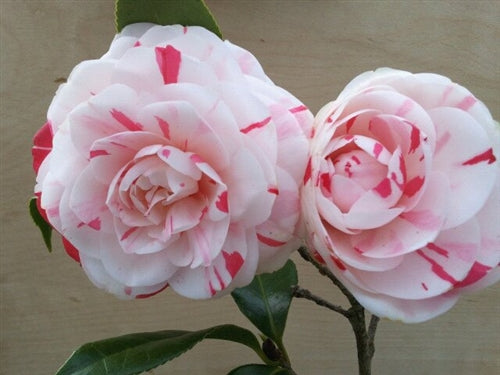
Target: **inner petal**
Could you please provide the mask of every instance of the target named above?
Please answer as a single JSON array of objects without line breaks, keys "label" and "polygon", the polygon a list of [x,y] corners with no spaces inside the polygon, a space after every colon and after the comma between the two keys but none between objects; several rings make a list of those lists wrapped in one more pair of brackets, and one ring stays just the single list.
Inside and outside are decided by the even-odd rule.
[{"label": "inner petal", "polygon": [[338,155],[333,161],[335,168],[335,173],[346,177],[354,181],[365,190],[369,190],[375,187],[387,174],[387,166],[379,162],[372,156],[361,150],[352,150],[352,151]]},{"label": "inner petal", "polygon": [[[171,146],[152,145],[144,148],[137,152],[134,159],[125,166],[113,180],[107,202],[111,212],[115,215],[115,231],[124,252],[140,254],[164,251],[185,236],[191,245],[184,249],[189,255],[176,254],[175,258],[180,262],[190,261],[198,264],[210,262],[212,251],[219,251],[227,227],[228,219],[227,188],[215,171],[197,155],[183,151]],[[210,233],[204,229],[215,227],[220,236]],[[212,214],[213,209],[217,209],[217,215]]]}]

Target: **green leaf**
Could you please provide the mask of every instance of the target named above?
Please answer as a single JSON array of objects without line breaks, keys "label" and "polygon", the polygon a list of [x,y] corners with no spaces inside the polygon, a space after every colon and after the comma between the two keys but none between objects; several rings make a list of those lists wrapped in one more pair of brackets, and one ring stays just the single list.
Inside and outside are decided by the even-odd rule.
[{"label": "green leaf", "polygon": [[203,0],[116,0],[116,26],[118,33],[127,25],[140,22],[148,22],[163,25],[167,25],[180,24],[186,26],[201,26],[211,31],[221,38],[223,37],[214,18]]},{"label": "green leaf", "polygon": [[85,344],[71,355],[64,365],[60,368],[56,375],[85,375],[96,374],[119,375],[133,375],[148,371],[183,354],[204,339],[217,339],[231,341],[245,345],[254,350],[261,358],[265,357],[254,334],[247,329],[234,325],[228,324],[197,331],[189,331],[171,330],[143,333],[135,333]]},{"label": "green leaf", "polygon": [[250,364],[248,365],[241,366],[232,370],[228,375],[292,375],[293,373],[286,369],[279,367],[257,364]]},{"label": "green leaf", "polygon": [[45,244],[49,252],[52,252],[51,237],[52,231],[52,227],[47,223],[38,210],[36,202],[38,198],[36,197],[32,197],[29,202],[29,208],[30,214],[34,222],[40,230]]},{"label": "green leaf", "polygon": [[232,292],[232,296],[241,311],[259,330],[278,344],[281,344],[290,305],[293,295],[292,290],[292,286],[297,284],[297,273],[296,268],[293,262],[289,260],[284,267],[279,270],[269,274],[262,274],[255,277],[251,284],[245,287],[237,289]]}]

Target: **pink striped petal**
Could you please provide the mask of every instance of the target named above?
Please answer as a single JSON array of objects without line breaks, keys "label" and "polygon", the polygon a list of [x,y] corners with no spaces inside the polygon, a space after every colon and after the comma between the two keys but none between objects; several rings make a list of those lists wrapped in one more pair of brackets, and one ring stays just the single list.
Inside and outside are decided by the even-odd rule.
[{"label": "pink striped petal", "polygon": [[91,168],[87,167],[82,172],[72,188],[68,203],[70,208],[81,221],[96,230],[101,230],[101,221],[100,216],[107,213],[106,200],[108,186],[105,185],[96,180]]},{"label": "pink striped petal", "polygon": [[46,122],[38,131],[35,135],[33,141],[32,153],[33,161],[33,168],[36,174],[37,173],[44,159],[45,159],[52,149],[52,141],[53,135],[52,128],[50,122]]},{"label": "pink striped petal", "polygon": [[347,267],[353,267],[359,270],[375,272],[384,272],[395,268],[402,262],[404,257],[401,255],[395,255],[385,258],[375,258],[363,253],[360,248],[353,245],[351,236],[331,228],[327,228],[328,235],[325,239],[325,245],[328,249],[328,252],[322,252],[327,259],[332,254],[343,261]]},{"label": "pink striped petal", "polygon": [[442,229],[448,207],[446,199],[449,193],[449,189],[447,189],[447,178],[441,174],[435,173],[429,176],[429,181],[426,191],[424,195],[413,209],[402,213],[390,223],[380,228],[370,231],[364,232],[354,238],[352,244],[367,257],[379,258],[383,258],[401,255],[414,251],[422,247],[427,243],[433,241],[438,235]]},{"label": "pink striped petal", "polygon": [[433,146],[435,141],[435,129],[431,119],[425,110],[416,102],[406,96],[391,90],[381,90],[373,89],[372,91],[359,93],[352,98],[346,106],[344,110],[345,113],[351,113],[365,109],[376,110],[385,115],[394,115],[402,117],[410,123],[418,127],[428,138],[429,145]]},{"label": "pink striped petal", "polygon": [[252,54],[246,50],[226,40],[224,45],[228,46],[231,53],[236,60],[242,72],[247,75],[257,78],[267,83],[271,83],[271,81],[265,74],[260,64],[256,58]]},{"label": "pink striped petal", "polygon": [[95,257],[99,257],[100,247],[100,239],[103,234],[112,232],[109,227],[109,221],[113,219],[105,212],[101,214],[100,219],[101,230],[97,230],[91,227],[88,223],[84,223],[74,212],[69,205],[71,191],[69,190],[65,190],[61,198],[59,209],[60,223],[58,226],[58,230],[66,239],[80,254],[84,254]]},{"label": "pink striped petal", "polygon": [[468,220],[476,214],[484,204],[491,192],[498,172],[498,164],[493,156],[474,160],[478,156],[487,153],[491,150],[491,144],[485,132],[473,118],[464,112],[451,108],[441,108],[430,111],[433,120],[436,124],[438,140],[446,136],[446,142],[441,143],[434,156],[433,169],[447,174],[452,188],[449,198],[450,204],[448,216],[445,224],[446,228],[454,227]]},{"label": "pink striped petal", "polygon": [[[291,112],[294,108],[283,111],[279,105],[271,109],[273,120],[276,124],[278,148],[277,165],[284,169],[293,177],[297,184],[302,181],[302,179],[306,165],[309,149],[309,145],[306,137],[304,137],[304,127],[313,122],[308,120],[311,115],[310,111],[307,108],[303,109],[299,107],[299,112]],[[303,119],[297,118],[303,114]],[[305,131],[309,132],[310,128]]]},{"label": "pink striped petal", "polygon": [[80,104],[83,103],[109,86],[113,69],[115,65],[115,61],[98,60],[87,60],[77,65],[72,71],[65,84],[62,84],[58,89],[55,97],[48,110],[47,117],[51,123],[54,133],[66,119],[70,112]]},{"label": "pink striped petal", "polygon": [[[79,153],[72,142],[67,127],[69,122],[65,122],[54,136],[53,141],[53,150],[47,158],[50,158],[49,165],[46,166],[55,179],[65,186],[71,186],[78,177],[79,173],[88,165],[88,161],[87,157]],[[45,161],[41,165],[38,177],[42,176],[40,172],[44,169]]]},{"label": "pink striped petal", "polygon": [[181,52],[172,46],[168,45],[165,47],[156,47],[155,49],[156,59],[158,66],[163,78],[164,83],[167,84],[176,83],[178,80],[180,66],[182,62],[182,57]]},{"label": "pink striped petal", "polygon": [[484,125],[492,122],[491,114],[481,101],[480,101],[466,88],[458,84],[453,82],[448,78],[437,74],[429,73],[414,74],[414,79],[410,80],[407,79],[395,81],[391,84],[399,91],[417,101],[424,109],[429,110],[440,107],[448,107],[457,108],[468,113],[480,123]]},{"label": "pink striped petal", "polygon": [[221,98],[233,114],[240,132],[246,135],[259,145],[259,147],[269,160],[274,163],[277,157],[277,150],[276,145],[277,139],[276,126],[267,107],[253,94],[244,85],[238,85],[233,84],[229,85],[225,85],[221,87]]},{"label": "pink striped petal", "polygon": [[135,110],[134,105],[126,105],[123,103],[135,103],[137,100],[137,94],[130,88],[123,85],[113,85],[104,90],[98,95],[92,98],[86,103],[73,110],[69,116],[69,126],[71,133],[71,138],[76,148],[84,157],[89,158],[89,153],[94,142],[98,140],[119,132],[141,130],[142,126],[135,119]]},{"label": "pink striped petal", "polygon": [[278,183],[279,189],[268,189],[268,194],[277,194],[270,217],[263,223],[256,227],[257,237],[259,244],[259,272],[271,272],[271,270],[279,269],[286,261],[292,252],[298,248],[300,240],[294,236],[299,216],[298,186],[292,177],[283,170],[278,169]]},{"label": "pink striped petal", "polygon": [[209,220],[202,220],[197,226],[185,233],[188,238],[189,248],[193,255],[193,259],[190,265],[191,268],[202,267],[208,266],[217,257],[220,252],[228,234],[229,218],[228,216],[225,220],[221,220],[217,222],[213,222]]},{"label": "pink striped petal", "polygon": [[163,77],[157,63],[155,51],[153,48],[147,48],[139,46],[139,47],[128,49],[119,60],[115,62],[111,83],[123,85],[132,88],[140,88],[145,91],[154,92],[164,84]]},{"label": "pink striped petal", "polygon": [[189,267],[193,260],[193,252],[189,250],[188,237],[184,235],[176,236],[174,240],[169,242],[165,253],[168,260],[171,264],[177,267]]},{"label": "pink striped petal", "polygon": [[243,149],[233,157],[233,164],[231,168],[224,172],[222,177],[228,188],[228,201],[230,209],[230,214],[233,221],[243,223],[247,226],[258,225],[267,219],[271,213],[272,206],[275,196],[268,193],[268,187],[272,185],[276,185],[276,180],[271,180],[267,178],[263,169],[264,165],[258,162],[257,155],[252,153],[247,149]]},{"label": "pink striped petal", "polygon": [[232,226],[229,231],[226,239],[218,256],[207,266],[201,266],[194,268],[181,268],[174,276],[170,278],[169,283],[173,290],[184,296],[195,299],[209,298],[224,291],[228,288],[234,278],[238,275],[246,261],[246,257],[249,252],[248,245],[247,234],[240,228]]},{"label": "pink striped petal", "polygon": [[140,150],[149,145],[164,143],[165,139],[155,134],[147,132],[120,132],[98,140],[94,142],[90,150],[90,164],[96,177],[100,182],[109,184],[116,174],[129,162],[133,159],[135,154]]},{"label": "pink striped petal", "polygon": [[324,220],[333,227],[347,233],[352,233],[364,229],[368,229],[388,223],[398,216],[403,210],[403,208],[392,208],[373,211],[364,211],[354,212],[347,214],[342,213],[337,206],[327,199],[321,194],[317,193],[316,196],[319,213]]},{"label": "pink striped petal", "polygon": [[[223,247],[228,250],[223,252],[222,255],[224,259],[225,267],[232,276],[232,281],[230,286],[216,295],[223,295],[229,292],[235,288],[244,287],[250,283],[258,272],[257,268],[260,255],[260,253],[254,229],[250,228],[245,231],[246,243],[246,253],[242,251],[232,251],[229,249],[238,249],[239,245],[239,236],[236,236],[236,241],[233,240],[233,236],[229,234],[226,242]],[[229,229],[229,233],[239,233],[238,224],[232,224]],[[244,263],[240,265],[240,259],[244,259]]]},{"label": "pink striped petal", "polygon": [[358,289],[356,291],[351,287],[357,299],[366,309],[379,316],[382,316],[392,320],[408,323],[420,323],[434,318],[446,312],[453,307],[459,298],[459,294],[451,292],[427,299],[413,300],[394,298],[381,294],[375,294],[366,292],[366,290]]},{"label": "pink striped petal", "polygon": [[241,67],[236,60],[232,58],[230,50],[227,48],[227,44],[218,44],[213,47],[209,53],[210,59],[210,65],[218,80],[223,81],[240,82],[244,82],[245,80]]},{"label": "pink striped petal", "polygon": [[170,41],[176,39],[184,34],[184,27],[180,25],[161,26],[148,23],[135,23],[137,24],[132,24],[123,29],[120,36],[130,36],[139,40],[142,46],[151,47],[159,45],[165,45],[166,41]]},{"label": "pink striped petal", "polygon": [[64,186],[57,181],[51,173],[48,173],[42,183],[37,184],[35,192],[40,196],[40,207],[45,213],[48,221],[54,228],[60,232],[61,225],[59,205],[64,191]]},{"label": "pink striped petal", "polygon": [[[187,153],[182,151],[177,148],[170,146],[165,146],[160,149],[157,153],[159,158],[161,159],[173,169],[178,172],[193,180],[200,180],[202,173],[193,160],[193,153]],[[172,185],[173,190],[176,188]]]},{"label": "pink striped petal", "polygon": [[[194,107],[187,102],[175,101],[157,103],[147,106],[141,110],[139,117],[139,121],[149,130],[162,135],[168,140],[168,145],[172,146],[184,151],[188,151],[197,154],[204,160],[209,161],[211,165],[215,167],[224,166],[228,163],[229,156],[227,152],[228,148],[221,142],[219,131],[217,132],[198,115]],[[234,139],[235,144],[239,144],[238,139]],[[217,153],[213,152],[214,149],[218,149]]]},{"label": "pink striped petal", "polygon": [[126,254],[123,250],[115,235],[101,236],[101,249],[100,258],[104,267],[111,277],[121,283],[132,287],[147,286],[163,283],[178,269],[168,262],[168,258],[165,254],[165,250],[149,254]]},{"label": "pink striped petal", "polygon": [[475,291],[490,285],[500,280],[500,250],[500,228],[497,222],[498,218],[498,212],[500,212],[500,175],[499,173],[495,186],[491,195],[481,210],[476,216],[478,222],[480,227],[481,237],[481,245],[473,266],[469,274],[455,286],[465,291]]},{"label": "pink striped petal", "polygon": [[421,249],[406,255],[403,262],[396,268],[382,273],[372,272],[354,272],[359,280],[377,292],[397,298],[412,299],[424,299],[437,296],[451,290],[458,281],[463,279],[468,273],[474,263],[476,255],[479,250],[480,236],[479,227],[475,221],[470,221],[460,226],[440,233],[436,240]]},{"label": "pink striped petal", "polygon": [[164,282],[155,285],[147,286],[128,286],[111,277],[110,275],[104,267],[101,261],[96,258],[86,256],[82,256],[82,266],[90,280],[99,288],[103,289],[123,299],[140,298],[145,298],[143,297],[153,295],[164,289],[168,284]]}]

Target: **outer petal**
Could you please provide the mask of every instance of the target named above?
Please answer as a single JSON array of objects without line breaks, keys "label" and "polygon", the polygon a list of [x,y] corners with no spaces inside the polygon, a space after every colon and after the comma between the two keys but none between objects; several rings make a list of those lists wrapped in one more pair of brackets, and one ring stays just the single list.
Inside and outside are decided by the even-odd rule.
[{"label": "outer petal", "polygon": [[100,255],[100,241],[101,237],[105,232],[100,230],[96,230],[97,226],[95,225],[89,226],[88,224],[81,221],[70,208],[69,202],[72,190],[66,189],[62,195],[59,206],[59,219],[55,227],[74,248],[81,254],[85,254],[90,256],[97,257]]},{"label": "outer petal", "polygon": [[256,58],[251,53],[244,49],[231,43],[231,42],[226,40],[224,42],[229,48],[233,56],[236,60],[241,69],[244,74],[257,78],[267,83],[272,83],[270,79],[266,76],[260,64]]},{"label": "outer petal", "polygon": [[498,224],[498,214],[500,211],[500,172],[497,177],[497,181],[490,197],[476,217],[480,227],[481,239],[481,246],[469,274],[454,287],[464,291],[474,291],[488,286],[500,280],[500,227]]},{"label": "outer petal", "polygon": [[470,116],[466,113],[452,108],[440,108],[431,111],[430,115],[436,124],[438,141],[434,157],[433,169],[447,174],[452,188],[449,198],[451,202],[460,202],[460,204],[452,204],[449,208],[449,213],[444,227],[450,228],[465,222],[478,213],[492,191],[498,168],[498,163],[487,135],[480,125]]},{"label": "outer petal", "polygon": [[274,188],[272,187],[268,188],[268,192],[276,194],[276,197],[270,217],[263,223],[256,227],[260,253],[259,260],[259,272],[271,272],[281,267],[287,260],[292,251],[296,250],[300,244],[299,238],[294,238],[295,233],[300,211],[299,210],[298,187],[292,177],[283,170],[278,169],[278,187]]},{"label": "outer petal", "polygon": [[112,278],[125,285],[133,287],[142,287],[164,283],[176,272],[177,268],[170,263],[164,251],[146,255],[130,254],[125,253],[114,235],[102,235],[100,244],[101,252],[100,257],[103,265],[107,272]]},{"label": "outer petal", "polygon": [[349,288],[354,294],[356,298],[365,308],[373,313],[373,314],[393,320],[401,321],[405,323],[420,323],[436,317],[448,311],[458,301],[459,297],[458,293],[448,293],[431,298],[422,300],[409,300],[394,298],[379,294],[372,294],[362,290],[355,291],[354,287]]},{"label": "outer petal", "polygon": [[[169,283],[173,290],[182,295],[193,299],[209,298],[226,289],[237,274],[241,269],[250,251],[255,252],[255,247],[249,248],[249,241],[248,236],[241,227],[231,226],[221,252],[219,256],[208,267],[200,266],[193,268],[183,268],[170,278]],[[248,269],[247,273],[253,274],[252,269]]]},{"label": "outer petal", "polygon": [[223,180],[226,181],[228,188],[229,212],[234,222],[240,222],[246,226],[252,226],[260,224],[268,218],[271,213],[272,205],[276,195],[268,191],[269,187],[276,186],[276,179],[269,180],[266,175],[268,165],[262,165],[257,159],[256,155],[247,149],[243,149],[233,157],[233,163],[230,169],[226,170],[222,176]]},{"label": "outer petal", "polygon": [[416,126],[428,137],[429,144],[433,146],[435,141],[435,128],[428,114],[418,103],[407,97],[393,90],[377,90],[376,88],[359,94],[350,99],[344,109],[344,113],[348,114],[362,110],[370,109],[379,111],[381,114],[390,115],[394,115],[405,118],[407,121]]},{"label": "outer petal", "polygon": [[[167,102],[158,102],[147,106],[142,109],[139,116],[140,123],[144,124],[145,128],[157,134],[163,135],[169,144],[182,150],[191,152],[196,154],[213,166],[218,168],[227,165],[229,156],[228,147],[231,151],[233,146],[227,146],[225,142],[222,144],[218,129],[214,129],[211,125],[206,123],[197,113],[197,111],[191,103],[183,101],[171,101]],[[232,140],[235,144],[239,144],[239,140],[236,135]],[[215,148],[219,152],[214,152]]]},{"label": "outer petal", "polygon": [[[71,191],[68,204],[72,212],[84,223],[91,226],[96,230],[101,230],[102,226],[107,224],[100,216],[104,214],[107,220],[109,217],[106,202],[107,191],[108,187],[95,179],[93,172],[90,166],[86,167],[76,181]],[[108,223],[108,230],[111,228]]]},{"label": "outer petal", "polygon": [[90,60],[81,63],[75,67],[68,78],[67,83],[63,84],[59,87],[53,100],[48,110],[47,117],[51,123],[54,133],[64,121],[69,113],[77,106],[103,90],[110,84],[111,73],[115,63],[114,61]]},{"label": "outer petal", "polygon": [[32,150],[33,164],[33,168],[36,174],[37,173],[44,159],[45,159],[52,149],[52,142],[53,134],[50,122],[46,122],[42,127],[35,135],[33,141],[34,144]]},{"label": "outer petal", "polygon": [[165,282],[155,285],[140,287],[133,287],[123,284],[112,278],[103,266],[100,260],[86,256],[81,256],[81,262],[82,266],[87,275],[94,285],[111,293],[122,299],[141,298],[147,297],[155,294],[166,288],[169,285]]},{"label": "outer petal", "polygon": [[424,299],[437,296],[451,290],[458,281],[463,279],[469,272],[474,262],[480,246],[480,238],[479,227],[475,220],[466,223],[459,227],[442,232],[434,242],[428,244],[423,248],[406,255],[403,262],[396,268],[379,273],[375,272],[353,272],[360,281],[375,291],[393,297],[407,299]]}]

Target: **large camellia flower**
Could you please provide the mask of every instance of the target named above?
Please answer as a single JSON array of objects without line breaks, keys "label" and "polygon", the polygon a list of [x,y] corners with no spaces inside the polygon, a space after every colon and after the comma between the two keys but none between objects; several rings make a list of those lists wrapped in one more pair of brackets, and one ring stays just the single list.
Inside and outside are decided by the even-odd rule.
[{"label": "large camellia flower", "polygon": [[381,69],[357,76],[335,101],[326,105],[316,117],[309,161],[304,179],[302,205],[312,250],[346,285],[362,305],[378,315],[408,322],[417,322],[429,319],[449,309],[462,291],[487,285],[499,280],[500,242],[500,226],[498,220],[500,209],[500,175],[498,163],[500,131],[486,107],[467,90],[442,76],[434,74],[415,74],[389,69]]},{"label": "large camellia flower", "polygon": [[68,253],[78,260],[89,277],[96,285],[122,297],[138,297],[151,295],[170,285],[177,293],[194,298],[206,298],[249,283],[257,272],[274,270],[283,264],[297,243],[294,234],[299,214],[298,189],[307,160],[308,144],[306,135],[314,120],[306,107],[290,94],[272,83],[253,55],[200,27],[162,26],[142,23],[128,26],[115,38],[108,51],[101,59],[83,62],[74,68],[66,84],[60,87],[48,111],[48,122],[35,136],[33,152],[37,177],[36,192],[41,213],[62,236]]}]

